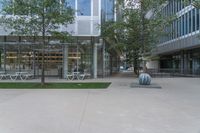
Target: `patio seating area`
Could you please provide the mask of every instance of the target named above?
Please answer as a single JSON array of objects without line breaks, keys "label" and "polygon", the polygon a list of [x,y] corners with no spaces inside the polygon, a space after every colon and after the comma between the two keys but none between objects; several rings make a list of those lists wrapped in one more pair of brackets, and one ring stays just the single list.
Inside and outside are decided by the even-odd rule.
[{"label": "patio seating area", "polygon": [[71,72],[73,73],[68,72],[66,76],[66,79],[69,80],[84,80],[86,78],[90,78],[91,76],[91,74],[87,73],[75,72]]},{"label": "patio seating area", "polygon": [[14,80],[12,81],[19,80],[24,80],[33,79],[34,77],[34,75],[32,73],[24,71],[20,72],[11,73],[7,73],[4,71],[0,71],[0,80]]}]

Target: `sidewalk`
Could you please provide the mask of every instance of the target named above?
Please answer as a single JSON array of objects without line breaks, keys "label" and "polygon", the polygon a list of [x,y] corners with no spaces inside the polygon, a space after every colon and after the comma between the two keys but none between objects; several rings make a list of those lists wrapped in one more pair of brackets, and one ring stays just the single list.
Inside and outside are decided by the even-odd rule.
[{"label": "sidewalk", "polygon": [[199,78],[171,78],[153,79],[153,81],[161,85],[164,88],[160,89],[130,88],[130,85],[134,79],[133,78],[117,77],[104,79],[92,80],[89,81],[105,81],[112,82],[112,84],[108,89],[100,90],[39,90],[0,90],[0,133],[200,133],[200,97]]}]

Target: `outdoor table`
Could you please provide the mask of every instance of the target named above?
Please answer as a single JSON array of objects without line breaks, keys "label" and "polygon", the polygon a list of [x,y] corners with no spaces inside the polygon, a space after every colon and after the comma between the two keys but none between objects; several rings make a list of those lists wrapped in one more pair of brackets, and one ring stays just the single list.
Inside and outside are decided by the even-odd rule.
[{"label": "outdoor table", "polygon": [[12,80],[16,80],[18,78],[22,80],[24,80],[23,77],[25,75],[29,73],[27,72],[17,72],[13,75],[10,75],[10,77]]},{"label": "outdoor table", "polygon": [[79,76],[80,72],[74,72],[72,73],[73,75],[72,81],[74,79],[78,79],[78,81],[80,77]]}]

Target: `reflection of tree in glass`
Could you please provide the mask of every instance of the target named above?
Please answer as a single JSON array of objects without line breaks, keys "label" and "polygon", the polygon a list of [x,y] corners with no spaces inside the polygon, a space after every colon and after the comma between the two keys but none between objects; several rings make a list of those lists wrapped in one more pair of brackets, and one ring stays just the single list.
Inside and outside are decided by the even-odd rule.
[{"label": "reflection of tree in glass", "polygon": [[91,14],[91,0],[79,0],[78,3],[78,15],[81,16],[90,16]]}]

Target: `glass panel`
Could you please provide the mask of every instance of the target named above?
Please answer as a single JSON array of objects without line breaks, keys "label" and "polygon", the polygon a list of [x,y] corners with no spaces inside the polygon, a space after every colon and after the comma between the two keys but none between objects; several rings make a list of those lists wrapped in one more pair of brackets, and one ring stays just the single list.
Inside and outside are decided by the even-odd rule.
[{"label": "glass panel", "polygon": [[182,36],[181,35],[181,18],[179,18],[178,21],[178,30],[179,28],[178,37]]},{"label": "glass panel", "polygon": [[186,14],[185,23],[186,21],[185,26],[185,33],[188,34],[188,13]]},{"label": "glass panel", "polygon": [[176,39],[177,37],[178,28],[176,27],[178,27],[177,24],[177,20],[176,18],[175,22],[174,26],[175,25],[174,29],[175,27],[174,31],[175,29],[175,35],[174,35]]},{"label": "glass panel", "polygon": [[184,35],[185,33],[185,27],[184,14],[182,17],[182,34],[180,35]]},{"label": "glass panel", "polygon": [[91,16],[91,0],[78,0],[78,15],[81,16]]},{"label": "glass panel", "polygon": [[[12,5],[12,0],[0,0],[0,11],[2,11],[4,7],[9,6],[7,5]],[[8,10],[10,11],[6,11],[7,14],[13,14],[13,10]],[[4,13],[5,13],[5,12],[4,11]]]},{"label": "glass panel", "polygon": [[108,20],[114,20],[114,1],[112,0],[105,0],[102,6],[102,8],[105,13],[105,19]]},{"label": "glass panel", "polygon": [[193,24],[192,23],[193,30],[191,31],[195,31],[195,9],[192,10],[192,14]]},{"label": "glass panel", "polygon": [[75,9],[75,0],[65,0],[65,7],[72,7],[70,8]]},{"label": "glass panel", "polygon": [[92,68],[91,70],[92,62],[92,48],[90,44],[78,44],[80,45],[71,46],[69,47],[68,58],[68,72],[78,72],[87,74],[91,74]]},{"label": "glass panel", "polygon": [[2,10],[3,4],[3,0],[0,0],[0,13]]},{"label": "glass panel", "polygon": [[6,71],[7,69],[8,73],[10,73],[18,71],[29,71],[33,70],[33,53],[30,45],[22,45],[16,44],[14,45],[7,45],[6,48]]},{"label": "glass panel", "polygon": [[199,10],[199,9],[195,11],[197,11],[196,16],[196,20],[197,30],[199,30],[199,17],[200,19],[199,14]]},{"label": "glass panel", "polygon": [[4,53],[4,45],[0,45],[0,70],[3,71],[4,69],[4,56],[5,58]]},{"label": "glass panel", "polygon": [[189,33],[191,33],[192,21],[191,14],[191,10],[189,13]]},{"label": "glass panel", "polygon": [[182,5],[181,9],[183,9],[185,6],[185,2],[186,1],[182,0]]},{"label": "glass panel", "polygon": [[[57,44],[58,45],[54,45],[50,44],[52,45],[47,45],[45,49],[46,50],[44,55],[45,65],[45,75],[50,76],[60,76],[60,71],[62,67],[63,59],[63,55],[61,50],[62,48],[62,46]],[[35,63],[36,76],[37,75],[41,75],[42,65],[42,55],[41,46],[39,45],[35,45],[34,47],[35,51],[32,55],[34,59]]]}]

